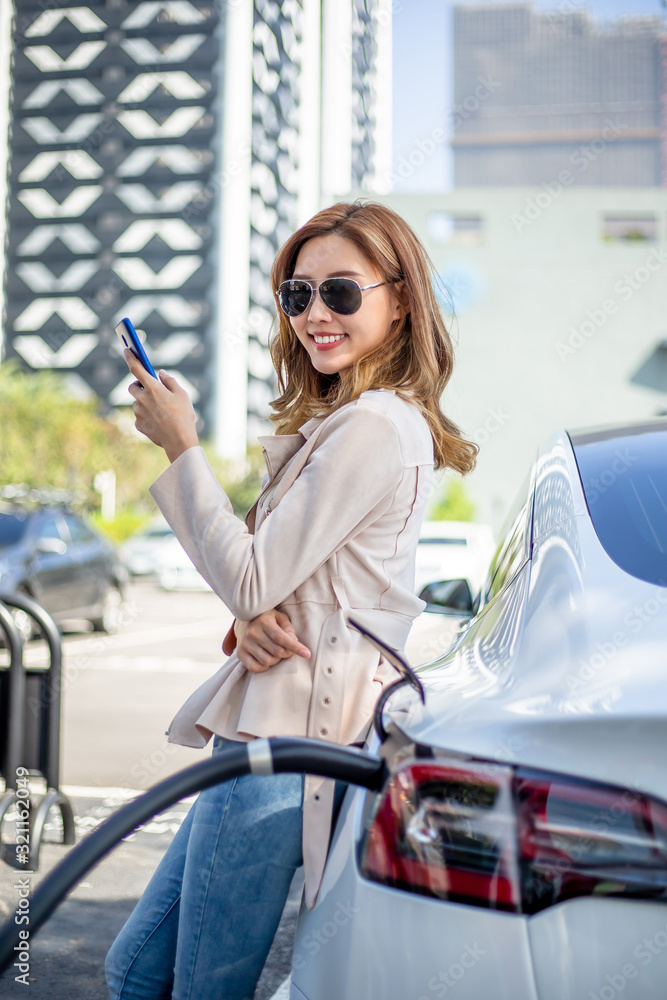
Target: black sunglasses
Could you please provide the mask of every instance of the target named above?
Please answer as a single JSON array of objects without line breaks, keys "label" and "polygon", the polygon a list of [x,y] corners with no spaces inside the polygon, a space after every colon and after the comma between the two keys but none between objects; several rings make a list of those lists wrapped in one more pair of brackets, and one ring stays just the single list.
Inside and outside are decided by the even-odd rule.
[{"label": "black sunglasses", "polygon": [[281,282],[277,294],[280,307],[287,316],[294,317],[300,315],[308,309],[316,291],[319,291],[320,297],[325,306],[333,312],[344,315],[352,315],[362,306],[362,291],[396,282],[380,282],[361,287],[355,280],[345,277],[326,278],[317,284],[304,279],[291,279]]}]

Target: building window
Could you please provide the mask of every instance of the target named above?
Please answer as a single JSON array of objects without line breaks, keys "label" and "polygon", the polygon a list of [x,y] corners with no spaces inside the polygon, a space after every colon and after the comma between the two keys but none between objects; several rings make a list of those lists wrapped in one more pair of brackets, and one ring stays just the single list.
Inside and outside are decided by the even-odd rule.
[{"label": "building window", "polygon": [[440,244],[475,245],[481,242],[483,231],[483,221],[480,216],[472,215],[461,215],[444,212],[433,212],[428,215],[427,226],[428,237],[432,242]]},{"label": "building window", "polygon": [[617,215],[607,215],[603,217],[602,226],[602,239],[606,242],[612,242],[655,241],[657,237],[657,219],[655,215],[651,214]]}]

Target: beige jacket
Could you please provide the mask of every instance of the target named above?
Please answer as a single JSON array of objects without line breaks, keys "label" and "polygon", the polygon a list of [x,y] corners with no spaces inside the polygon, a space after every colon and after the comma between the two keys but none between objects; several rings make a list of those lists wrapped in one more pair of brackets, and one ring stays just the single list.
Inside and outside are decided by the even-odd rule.
[{"label": "beige jacket", "polygon": [[[311,650],[311,657],[289,656],[262,673],[248,673],[234,651],[219,670],[193,693],[174,718],[169,730],[170,742],[202,748],[214,733],[239,740],[276,736],[305,736],[346,745],[365,739],[378,695],[398,675],[366,638],[346,624],[344,613],[348,608],[391,646],[402,651],[413,620],[426,604],[413,593],[417,541],[432,480],[434,459],[433,442],[428,424],[418,409],[390,390],[369,390],[329,415],[308,420],[296,434],[260,436],[268,471],[261,494],[244,522],[236,517],[200,446],[188,449],[151,485],[150,492],[198,570],[237,619],[247,621],[274,607],[288,614],[298,638]],[[307,907],[314,906],[328,850],[334,780],[305,777],[303,841]]]}]

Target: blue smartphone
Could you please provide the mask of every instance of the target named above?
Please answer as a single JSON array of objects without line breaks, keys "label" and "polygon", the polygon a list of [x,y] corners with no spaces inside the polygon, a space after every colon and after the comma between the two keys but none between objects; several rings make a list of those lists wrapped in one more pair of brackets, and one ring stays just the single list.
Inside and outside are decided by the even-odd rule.
[{"label": "blue smartphone", "polygon": [[115,327],[115,331],[121,342],[125,348],[129,348],[135,355],[152,377],[157,378],[156,374],[148,358],[136,331],[131,321],[127,318],[123,318],[119,324]]}]

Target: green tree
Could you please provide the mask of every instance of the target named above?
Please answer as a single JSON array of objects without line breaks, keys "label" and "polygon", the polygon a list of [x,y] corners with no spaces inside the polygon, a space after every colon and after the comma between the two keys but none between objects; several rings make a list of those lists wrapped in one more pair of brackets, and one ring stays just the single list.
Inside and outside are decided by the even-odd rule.
[{"label": "green tree", "polygon": [[[98,401],[73,398],[62,376],[52,371],[29,372],[12,360],[0,365],[0,489],[10,484],[22,484],[31,489],[55,488],[67,491],[79,497],[79,506],[92,513],[99,509],[100,497],[93,485],[97,473],[111,468],[116,474],[116,517],[111,524],[102,522],[98,513],[95,523],[118,541],[128,536],[148,517],[157,510],[147,489],[168,464],[164,452],[135,431],[131,408],[124,408],[106,418],[98,412]],[[265,467],[260,444],[249,447],[245,462],[239,464],[221,459],[207,441],[202,445],[214,471],[230,498],[236,514],[243,518],[258,495]]]},{"label": "green tree", "polygon": [[435,496],[431,501],[426,514],[426,520],[440,520],[473,521],[475,512],[475,506],[468,496],[465,486],[460,478],[449,478],[442,489]]},{"label": "green tree", "polygon": [[165,465],[165,459],[138,439],[132,437],[113,420],[99,414],[96,401],[76,399],[68,392],[63,377],[51,371],[27,372],[12,360],[0,365],[0,486],[21,483],[30,488],[52,487],[69,491],[79,497],[81,505],[89,509],[97,507],[100,499],[93,486],[95,474],[106,469],[114,469],[117,477],[117,504],[122,505],[140,502],[146,487]]}]

